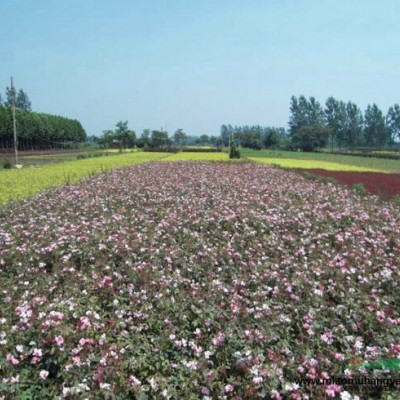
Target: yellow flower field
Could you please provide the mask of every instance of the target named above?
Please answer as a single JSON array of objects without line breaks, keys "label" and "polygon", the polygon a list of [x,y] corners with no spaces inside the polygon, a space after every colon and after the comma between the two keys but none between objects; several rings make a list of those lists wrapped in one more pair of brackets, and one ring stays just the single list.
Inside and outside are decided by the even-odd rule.
[{"label": "yellow flower field", "polygon": [[361,166],[341,164],[320,160],[291,159],[277,158],[270,158],[250,157],[247,159],[260,163],[273,165],[277,165],[284,168],[318,169],[322,169],[330,171],[341,171],[364,172],[385,172],[390,173],[390,171],[379,170]]},{"label": "yellow flower field", "polygon": [[165,153],[153,153],[137,152],[135,153],[127,153],[119,155],[93,158],[56,164],[49,164],[39,168],[29,168],[6,170],[0,171],[0,203],[5,203],[11,199],[18,199],[27,197],[44,190],[66,184],[74,183],[92,175],[108,170],[151,161],[159,160],[167,156]]},{"label": "yellow flower field", "polygon": [[193,152],[181,152],[172,154],[163,159],[162,161],[229,161],[229,156],[227,153],[217,152],[204,153],[200,152],[199,153]]}]

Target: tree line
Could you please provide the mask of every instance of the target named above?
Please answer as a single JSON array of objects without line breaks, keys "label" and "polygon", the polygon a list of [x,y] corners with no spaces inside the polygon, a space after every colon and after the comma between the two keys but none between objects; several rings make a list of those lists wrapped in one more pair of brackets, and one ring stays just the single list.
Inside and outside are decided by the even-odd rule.
[{"label": "tree line", "polygon": [[129,148],[135,146],[142,148],[160,148],[172,146],[199,145],[220,147],[229,145],[233,133],[238,146],[257,149],[266,148],[277,147],[282,144],[282,140],[287,140],[287,134],[284,128],[253,126],[242,126],[222,125],[220,135],[213,135],[189,136],[181,129],[177,129],[171,137],[168,132],[162,129],[158,130],[144,129],[139,137],[133,129],[132,131],[128,126],[128,121],[121,121],[116,124],[115,130],[107,130],[103,131],[103,135],[97,140],[97,143],[108,148]]},{"label": "tree line", "polygon": [[386,115],[382,112],[376,104],[369,105],[364,113],[356,104],[350,101],[346,103],[331,97],[326,100],[324,108],[313,96],[307,99],[304,95],[297,97],[292,95],[290,107],[289,133],[292,145],[305,151],[311,151],[317,148],[329,147],[334,148],[353,148],[357,147],[380,148],[394,144],[395,139],[400,139],[400,106],[396,104],[390,107]]},{"label": "tree line", "polygon": [[[86,133],[81,124],[78,120],[63,117],[44,113],[31,112],[31,103],[27,94],[21,89],[15,95],[16,119],[18,142],[18,148],[21,150],[34,150],[41,149],[58,148],[72,145],[74,143],[81,142],[86,140]],[[14,147],[13,137],[12,98],[13,94],[10,88],[6,88],[6,100],[3,102],[0,94],[0,149],[10,149]]]},{"label": "tree line", "polygon": [[180,146],[187,145],[188,137],[182,129],[177,129],[172,138],[170,138],[168,132],[162,129],[156,130],[144,129],[140,136],[137,137],[136,132],[128,127],[128,121],[118,121],[114,130],[107,130],[103,131],[103,134],[97,141],[100,145],[109,148],[130,148],[136,146],[140,148],[157,148],[168,147],[173,145]]},{"label": "tree line", "polygon": [[246,125],[240,126],[222,125],[220,132],[221,144],[224,146],[228,146],[233,133],[238,146],[255,149],[268,148],[274,148],[282,145],[287,138],[287,134],[284,128],[280,127],[265,127],[258,125],[250,126]]}]

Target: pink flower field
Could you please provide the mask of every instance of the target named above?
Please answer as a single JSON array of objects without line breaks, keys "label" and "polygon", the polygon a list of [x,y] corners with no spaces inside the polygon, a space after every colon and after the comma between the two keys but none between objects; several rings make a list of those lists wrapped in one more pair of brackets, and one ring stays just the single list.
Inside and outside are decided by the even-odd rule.
[{"label": "pink flower field", "polygon": [[[366,388],[335,385],[300,385],[295,382],[300,378],[320,379],[369,375],[374,373],[353,365],[400,357],[400,209],[373,196],[360,197],[347,188],[307,180],[295,173],[246,162],[225,163],[178,162],[143,164],[98,175],[78,184],[62,187],[10,205],[0,211],[0,399],[101,399],[106,397],[121,399],[349,399],[364,398]],[[384,398],[394,390],[375,386],[369,393],[370,398]]]}]

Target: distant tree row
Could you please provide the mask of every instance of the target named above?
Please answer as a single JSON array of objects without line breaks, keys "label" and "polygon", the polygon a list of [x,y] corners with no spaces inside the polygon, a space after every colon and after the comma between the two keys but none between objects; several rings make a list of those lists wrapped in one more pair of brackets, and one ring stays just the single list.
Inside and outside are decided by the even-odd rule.
[{"label": "distant tree row", "polygon": [[42,113],[31,112],[31,102],[26,92],[21,89],[17,92],[13,92],[11,88],[7,86],[4,101],[0,92],[0,149],[9,149],[14,148],[12,111],[13,97],[15,100],[15,107],[18,144],[18,148],[22,150],[43,149],[64,147],[73,143],[81,142],[86,140],[86,133],[79,121],[59,116]]},{"label": "distant tree row", "polygon": [[[103,146],[109,148],[130,148],[136,146],[142,148],[157,148],[168,147],[172,145],[182,146],[186,144],[187,136],[182,129],[176,130],[172,138],[170,138],[167,131],[163,130],[156,130],[144,129],[140,137],[137,138],[136,132],[128,128],[128,121],[119,121],[114,130],[109,130],[103,131],[103,135],[98,139],[98,143]],[[191,141],[194,142],[195,138]]]},{"label": "distant tree row", "polygon": [[233,127],[230,125],[222,125],[220,133],[221,137],[222,146],[228,146],[231,135],[234,134],[236,140],[241,147],[256,149],[267,148],[273,148],[278,147],[287,135],[284,128],[276,127],[263,127],[258,125],[252,126],[237,126]]},{"label": "distant tree row", "polygon": [[326,101],[324,109],[314,97],[307,98],[303,96],[296,97],[292,95],[290,107],[291,114],[289,119],[290,135],[292,145],[306,151],[310,151],[328,146],[341,148],[369,147],[383,147],[393,144],[396,138],[400,139],[400,108],[398,104],[390,107],[386,115],[380,110],[376,104],[369,105],[363,115],[359,107],[350,101],[346,103],[330,96]]},{"label": "distant tree row", "polygon": [[[79,121],[58,116],[41,113],[31,112],[17,107],[16,112],[16,116],[18,140],[18,149],[23,150],[42,149],[62,147],[68,144],[85,141],[86,139],[86,133]],[[0,106],[0,149],[7,149],[13,148],[13,133],[12,112],[10,108],[5,106]]]},{"label": "distant tree row", "polygon": [[193,136],[189,136],[181,129],[177,129],[171,138],[166,130],[156,130],[144,129],[138,138],[135,131],[128,129],[128,121],[121,121],[116,124],[116,129],[103,131],[103,135],[96,141],[101,145],[110,148],[127,148],[135,146],[142,148],[159,148],[172,146],[174,145],[180,147],[187,145],[220,146],[229,146],[230,137],[234,134],[237,144],[243,147],[258,149],[265,147],[270,148],[274,148],[279,146],[283,140],[287,139],[287,135],[284,128],[253,126],[240,126],[222,125],[221,129],[220,136],[208,135],[204,134],[198,137]]}]

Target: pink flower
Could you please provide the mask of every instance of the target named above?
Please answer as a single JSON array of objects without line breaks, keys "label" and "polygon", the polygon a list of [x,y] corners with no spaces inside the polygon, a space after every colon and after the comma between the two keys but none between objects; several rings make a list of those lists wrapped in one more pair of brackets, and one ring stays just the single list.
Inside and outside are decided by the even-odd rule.
[{"label": "pink flower", "polygon": [[226,394],[227,393],[233,392],[234,389],[232,385],[231,384],[227,384],[224,389]]},{"label": "pink flower", "polygon": [[64,338],[61,336],[57,336],[55,339],[56,342],[59,347],[61,347],[64,343]]},{"label": "pink flower", "polygon": [[72,357],[73,363],[76,365],[80,365],[80,356],[78,355],[76,355]]},{"label": "pink flower", "polygon": [[335,353],[334,357],[336,360],[343,361],[344,359],[344,355],[340,353]]},{"label": "pink flower", "polygon": [[327,389],[326,390],[326,394],[330,397],[335,397],[336,393],[340,393],[342,391],[342,387],[337,385],[329,385]]},{"label": "pink flower", "polygon": [[384,322],[385,320],[385,312],[383,311],[377,311],[376,313],[378,321],[380,322]]},{"label": "pink flower", "polygon": [[49,373],[49,372],[45,370],[41,370],[39,376],[40,374],[40,377],[44,380],[48,377]]},{"label": "pink flower", "polygon": [[134,376],[132,375],[130,375],[128,379],[128,380],[131,384],[131,385],[135,386],[139,386],[141,385],[141,381]]},{"label": "pink flower", "polygon": [[282,398],[280,394],[275,390],[274,389],[271,393],[271,396],[273,400],[282,400]]},{"label": "pink flower", "polygon": [[18,360],[11,354],[7,354],[6,357],[6,359],[10,364],[15,365],[19,364],[19,360]]},{"label": "pink flower", "polygon": [[91,323],[88,317],[84,316],[82,318],[81,316],[79,320],[80,322],[80,327],[79,325],[80,330],[84,330],[90,327],[91,325]]},{"label": "pink flower", "polygon": [[263,378],[261,377],[255,377],[252,379],[252,383],[255,385],[259,385],[263,380]]},{"label": "pink flower", "polygon": [[209,395],[210,392],[208,388],[206,387],[202,387],[201,392],[203,395]]},{"label": "pink flower", "polygon": [[332,332],[326,332],[322,335],[321,336],[321,340],[328,344],[331,344],[333,341],[333,336]]}]

